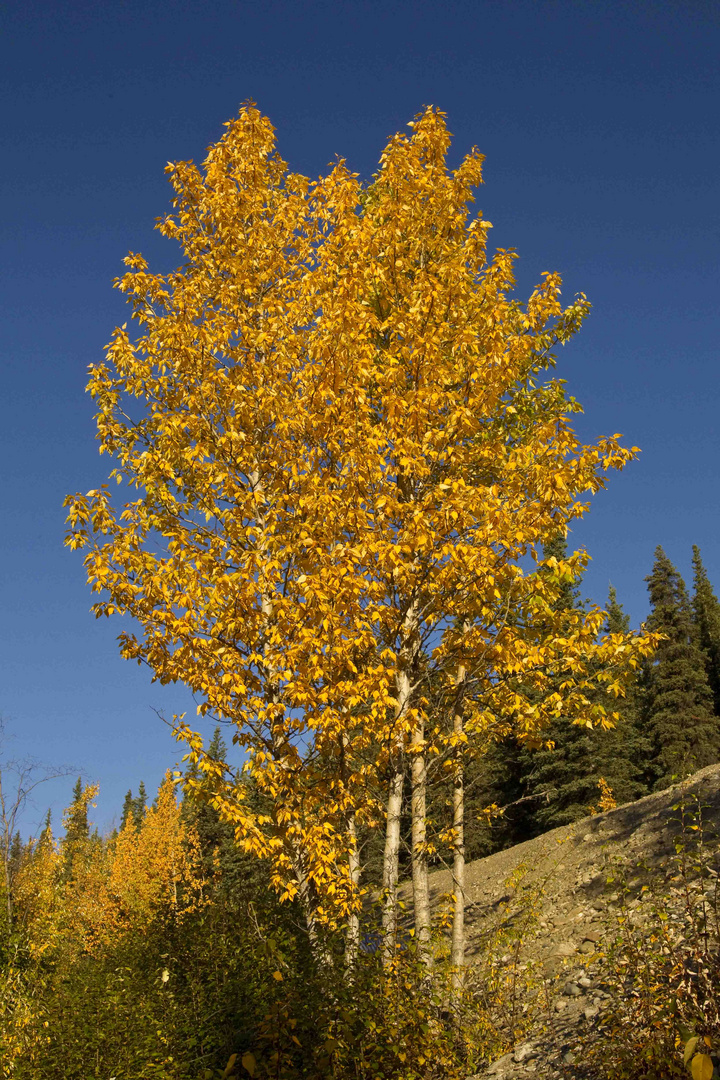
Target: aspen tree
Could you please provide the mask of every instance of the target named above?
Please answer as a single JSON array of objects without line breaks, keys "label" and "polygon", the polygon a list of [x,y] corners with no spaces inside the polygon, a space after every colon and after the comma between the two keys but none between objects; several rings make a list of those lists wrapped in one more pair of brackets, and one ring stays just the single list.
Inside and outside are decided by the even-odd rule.
[{"label": "aspen tree", "polygon": [[[411,124],[411,137],[396,136],[389,145],[363,204],[351,266],[365,279],[360,304],[370,312],[369,323],[355,310],[357,372],[366,406],[351,429],[361,473],[363,502],[352,522],[354,540],[366,551],[365,592],[393,701],[380,767],[388,774],[384,871],[384,948],[388,956],[394,947],[403,768],[409,758],[412,794],[412,869],[416,940],[426,955],[430,932],[426,798],[428,755],[438,754],[447,740],[428,710],[425,685],[430,678],[446,679],[449,693],[461,681],[467,718],[452,737],[459,748],[465,739],[486,740],[510,732],[535,740],[559,710],[584,722],[606,722],[609,710],[587,697],[599,662],[611,696],[620,691],[622,677],[648,646],[639,638],[597,639],[605,615],[598,609],[578,614],[570,628],[552,617],[553,599],[582,554],[565,563],[552,562],[547,573],[523,573],[520,562],[587,509],[580,496],[603,488],[607,470],[622,467],[636,451],[622,449],[615,436],[581,447],[567,420],[579,408],[558,380],[539,381],[554,361],[553,350],[576,333],[589,308],[584,296],[562,310],[557,276],[548,273],[525,307],[511,299],[513,254],[500,250],[489,264],[486,258],[487,221],[467,216],[472,188],[481,181],[481,156],[474,150],[454,172],[446,167],[449,136],[442,114],[429,109]],[[461,793],[459,782],[456,839],[460,837]],[[553,677],[560,672],[562,693],[553,692]]]},{"label": "aspen tree", "polygon": [[487,261],[487,220],[468,217],[472,191],[481,181],[482,156],[473,150],[454,172],[446,166],[450,139],[443,114],[430,108],[388,144],[371,185],[363,186],[341,161],[316,183],[290,173],[276,152],[272,127],[253,106],[246,106],[198,169],[192,162],[168,166],[176,212],[159,223],[160,233],[181,243],[185,262],[171,275],[150,274],[142,255],[128,256],[129,272],[117,283],[132,303],[137,334],[120,327],[90,378],[101,451],[112,455],[126,501],[117,506],[107,486],[68,499],[71,547],[87,547],[87,577],[97,593],[96,615],[130,614],[141,629],[119,635],[122,655],[147,665],[160,682],[182,680],[200,697],[200,712],[230,721],[268,813],[250,807],[241,777],[208,756],[189,722],[176,721],[217,807],[247,849],[271,861],[274,883],[283,897],[299,896],[319,960],[323,928],[346,927],[348,957],[357,952],[361,890],[356,832],[385,818],[383,948],[389,959],[396,946],[400,819],[405,768],[412,776],[414,928],[422,955],[431,960],[426,789],[429,761],[448,750],[448,726],[428,707],[427,681],[437,678],[453,700],[463,685],[463,726],[450,737],[461,762],[463,742],[484,742],[510,732],[532,741],[558,713],[589,723],[608,721],[608,708],[587,693],[593,680],[605,680],[610,699],[647,644],[631,636],[597,637],[605,614],[593,608],[561,626],[552,623],[553,597],[580,554],[540,575],[522,563],[587,508],[581,499],[634,456],[615,436],[581,446],[567,418],[579,408],[558,380],[542,381],[556,347],[572,338],[589,309],[584,295],[562,309],[559,276],[548,273],[525,305],[511,298],[514,254],[503,250]]},{"label": "aspen tree", "polygon": [[[343,379],[353,359],[353,334],[341,332],[345,234],[357,211],[360,186],[341,164],[316,185],[289,173],[274,149],[272,126],[252,107],[246,107],[208,154],[202,171],[189,162],[168,167],[177,211],[159,224],[162,235],[180,242],[186,262],[176,273],[153,276],[140,254],[127,257],[129,271],[116,285],[129,296],[139,333],[132,341],[126,327],[116,329],[104,362],[92,367],[89,388],[98,406],[97,424],[101,450],[117,458],[115,477],[132,499],[116,509],[107,486],[69,500],[72,547],[93,542],[85,564],[94,589],[106,595],[94,608],[98,616],[127,611],[142,629],[120,635],[122,655],[148,665],[161,682],[184,680],[202,699],[200,711],[231,720],[251,774],[273,810],[260,816],[245,803],[243,784],[205,756],[199,766],[217,786],[216,805],[236,826],[239,840],[250,850],[272,861],[275,884],[285,896],[301,895],[311,937],[333,906],[344,912],[354,887],[348,864],[348,801],[338,764],[347,701],[365,699],[353,661],[371,641],[359,604],[362,552],[343,552],[341,541],[354,464],[341,459],[338,437],[355,405]],[[179,728],[194,754],[203,755],[200,741],[180,719]],[[330,761],[334,770],[329,791],[320,770]],[[359,624],[343,631],[356,608]]]}]

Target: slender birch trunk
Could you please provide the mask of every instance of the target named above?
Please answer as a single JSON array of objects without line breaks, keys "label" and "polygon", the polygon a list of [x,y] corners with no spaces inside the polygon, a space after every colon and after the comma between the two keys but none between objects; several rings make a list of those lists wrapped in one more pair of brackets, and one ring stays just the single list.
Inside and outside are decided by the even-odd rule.
[{"label": "slender birch trunk", "polygon": [[399,869],[400,827],[403,793],[404,761],[402,742],[399,740],[394,749],[393,773],[390,779],[386,813],[386,830],[383,863],[383,878],[382,941],[383,960],[387,964],[394,958],[397,939],[397,900]]},{"label": "slender birch trunk", "polygon": [[[349,916],[346,931],[345,958],[346,973],[351,976],[358,956],[360,940],[360,916],[357,910],[353,909]],[[360,882],[361,870],[360,855],[358,847],[355,814],[353,813],[348,822],[349,856],[349,874],[353,888],[356,893]]]},{"label": "slender birch trunk", "polygon": [[451,950],[451,961],[453,969],[452,982],[454,992],[458,997],[464,984],[465,946],[465,854],[464,831],[464,767],[462,741],[464,726],[463,700],[465,683],[465,668],[461,665],[457,671],[456,690],[453,713],[453,734],[455,740],[453,786],[453,873],[454,905]]},{"label": "slender birch trunk", "polygon": [[[356,813],[353,809],[347,821],[348,859],[348,870],[353,896],[353,904],[357,903],[361,872],[360,852],[358,846]],[[348,917],[345,933],[345,977],[351,980],[359,951],[360,937],[360,912],[354,905]],[[347,757],[350,740],[346,730],[342,730],[340,742],[340,770],[343,784],[347,790],[349,782],[349,771]],[[349,722],[348,710],[343,710]]]},{"label": "slender birch trunk", "polygon": [[424,724],[419,724],[413,732],[411,740],[412,757],[411,770],[412,793],[411,798],[412,820],[412,872],[415,936],[419,955],[427,965],[431,967],[432,957],[430,949],[431,931],[431,919],[426,838],[427,828],[426,802],[427,796],[427,771],[424,734]]},{"label": "slender birch trunk", "polygon": [[383,865],[383,910],[382,917],[383,939],[383,958],[386,964],[394,958],[397,940],[397,895],[398,891],[401,811],[403,798],[405,721],[410,706],[412,690],[411,674],[417,654],[417,606],[414,602],[409,608],[403,623],[401,645],[398,656],[398,669],[396,677],[395,742],[392,752],[392,772],[389,785],[386,818],[386,832]]}]

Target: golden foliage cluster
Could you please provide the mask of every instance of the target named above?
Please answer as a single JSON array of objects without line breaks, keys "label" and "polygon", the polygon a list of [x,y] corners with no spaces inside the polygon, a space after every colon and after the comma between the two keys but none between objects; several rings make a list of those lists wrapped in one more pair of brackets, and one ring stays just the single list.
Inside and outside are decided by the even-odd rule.
[{"label": "golden foliage cluster", "polygon": [[[0,974],[0,1042],[3,1076],[12,1076],[19,1061],[27,1070],[55,1040],[50,1002],[52,973],[56,969],[70,972],[84,959],[100,959],[111,948],[118,950],[124,940],[150,939],[162,922],[180,929],[185,919],[207,904],[207,885],[201,864],[198,838],[194,829],[183,822],[172,778],[167,774],[153,806],[146,809],[139,827],[130,818],[115,836],[105,839],[89,834],[55,841],[47,828],[37,843],[26,848],[14,888],[16,924]],[[85,812],[97,793],[97,786],[86,785],[66,816]]]},{"label": "golden foliage cluster", "polygon": [[[548,272],[525,304],[512,297],[514,252],[487,253],[489,221],[469,214],[473,190],[482,180],[482,156],[474,149],[454,171],[447,164],[450,137],[443,113],[430,108],[388,143],[369,186],[340,161],[316,182],[290,172],[276,150],[272,125],[248,104],[199,166],[190,162],[168,165],[175,209],[157,228],[182,249],[183,265],[169,274],[152,273],[141,254],[127,257],[128,272],[117,283],[132,307],[135,332],[120,326],[90,377],[100,450],[114,458],[119,504],[107,486],[69,498],[70,546],[85,548],[88,579],[98,595],[95,615],[128,614],[140,629],[120,633],[122,655],[148,666],[160,682],[183,681],[200,698],[199,711],[230,722],[266,811],[250,807],[241,778],[206,756],[200,736],[180,717],[177,726],[226,820],[233,821],[240,843],[272,863],[276,887],[287,898],[312,891],[318,920],[334,927],[357,911],[360,897],[348,824],[376,826],[385,814],[382,778],[394,753],[455,754],[511,733],[534,744],[557,715],[588,725],[612,723],[613,702],[653,641],[639,635],[600,635],[605,614],[596,608],[559,617],[553,605],[559,590],[587,561],[583,552],[539,566],[541,544],[586,512],[586,499],[637,454],[613,436],[582,446],[568,420],[580,407],[547,372],[589,311],[583,294],[563,308],[558,274]],[[412,684],[412,700],[398,702],[398,672],[408,672],[422,654],[426,671],[452,694],[463,671],[465,723],[460,737],[430,710],[422,681]]]}]

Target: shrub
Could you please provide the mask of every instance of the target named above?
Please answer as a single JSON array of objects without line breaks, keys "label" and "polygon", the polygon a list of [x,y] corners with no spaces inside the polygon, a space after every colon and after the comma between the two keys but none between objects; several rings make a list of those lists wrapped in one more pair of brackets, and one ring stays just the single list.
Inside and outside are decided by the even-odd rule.
[{"label": "shrub", "polygon": [[720,918],[718,880],[720,849],[717,836],[706,826],[700,801],[683,796],[674,808],[680,824],[673,855],[663,873],[642,867],[632,882],[621,869],[612,878],[620,895],[615,936],[607,951],[607,976],[614,1003],[602,1025],[603,1039],[596,1044],[593,1055],[608,1080],[672,1080],[691,1074],[695,1080],[707,1080],[720,1074],[715,1048],[720,1047]]}]

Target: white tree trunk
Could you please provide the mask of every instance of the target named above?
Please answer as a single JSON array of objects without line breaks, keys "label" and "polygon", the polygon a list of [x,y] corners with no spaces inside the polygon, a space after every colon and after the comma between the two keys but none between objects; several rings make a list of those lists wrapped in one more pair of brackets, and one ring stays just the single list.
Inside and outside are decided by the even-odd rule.
[{"label": "white tree trunk", "polygon": [[387,964],[394,958],[397,939],[397,898],[399,869],[400,827],[403,793],[403,755],[401,743],[395,746],[395,756],[393,771],[390,781],[386,809],[386,831],[383,861],[382,942],[383,960]]},{"label": "white tree trunk", "polygon": [[463,700],[465,677],[465,670],[462,665],[458,670],[456,682],[456,693],[453,714],[453,733],[455,740],[453,786],[453,874],[454,906],[452,930],[451,961],[453,969],[452,982],[455,993],[459,996],[464,983],[465,947],[465,853],[464,830],[464,756],[462,740],[464,719],[463,710]]},{"label": "white tree trunk", "polygon": [[[360,941],[360,916],[358,910],[354,909],[349,916],[346,931],[345,958],[346,973],[351,976],[357,959]],[[348,823],[349,855],[349,874],[356,895],[360,881],[361,871],[360,855],[357,843],[357,834],[355,817],[353,813]]]},{"label": "white tree trunk", "polygon": [[431,930],[431,918],[428,875],[426,798],[427,778],[426,758],[424,744],[424,726],[420,725],[412,732],[411,747],[413,752],[411,767],[412,789],[411,805],[412,811],[412,871],[415,937],[419,955],[429,967],[432,957],[430,948]]},{"label": "white tree trunk", "polygon": [[398,654],[398,668],[396,677],[395,741],[391,752],[392,769],[387,800],[385,845],[383,863],[383,907],[382,918],[383,938],[382,947],[384,960],[386,964],[394,958],[397,941],[397,900],[399,871],[400,829],[403,794],[405,727],[413,690],[411,678],[418,652],[417,625],[417,606],[414,602],[409,607],[403,622],[401,644]]}]

